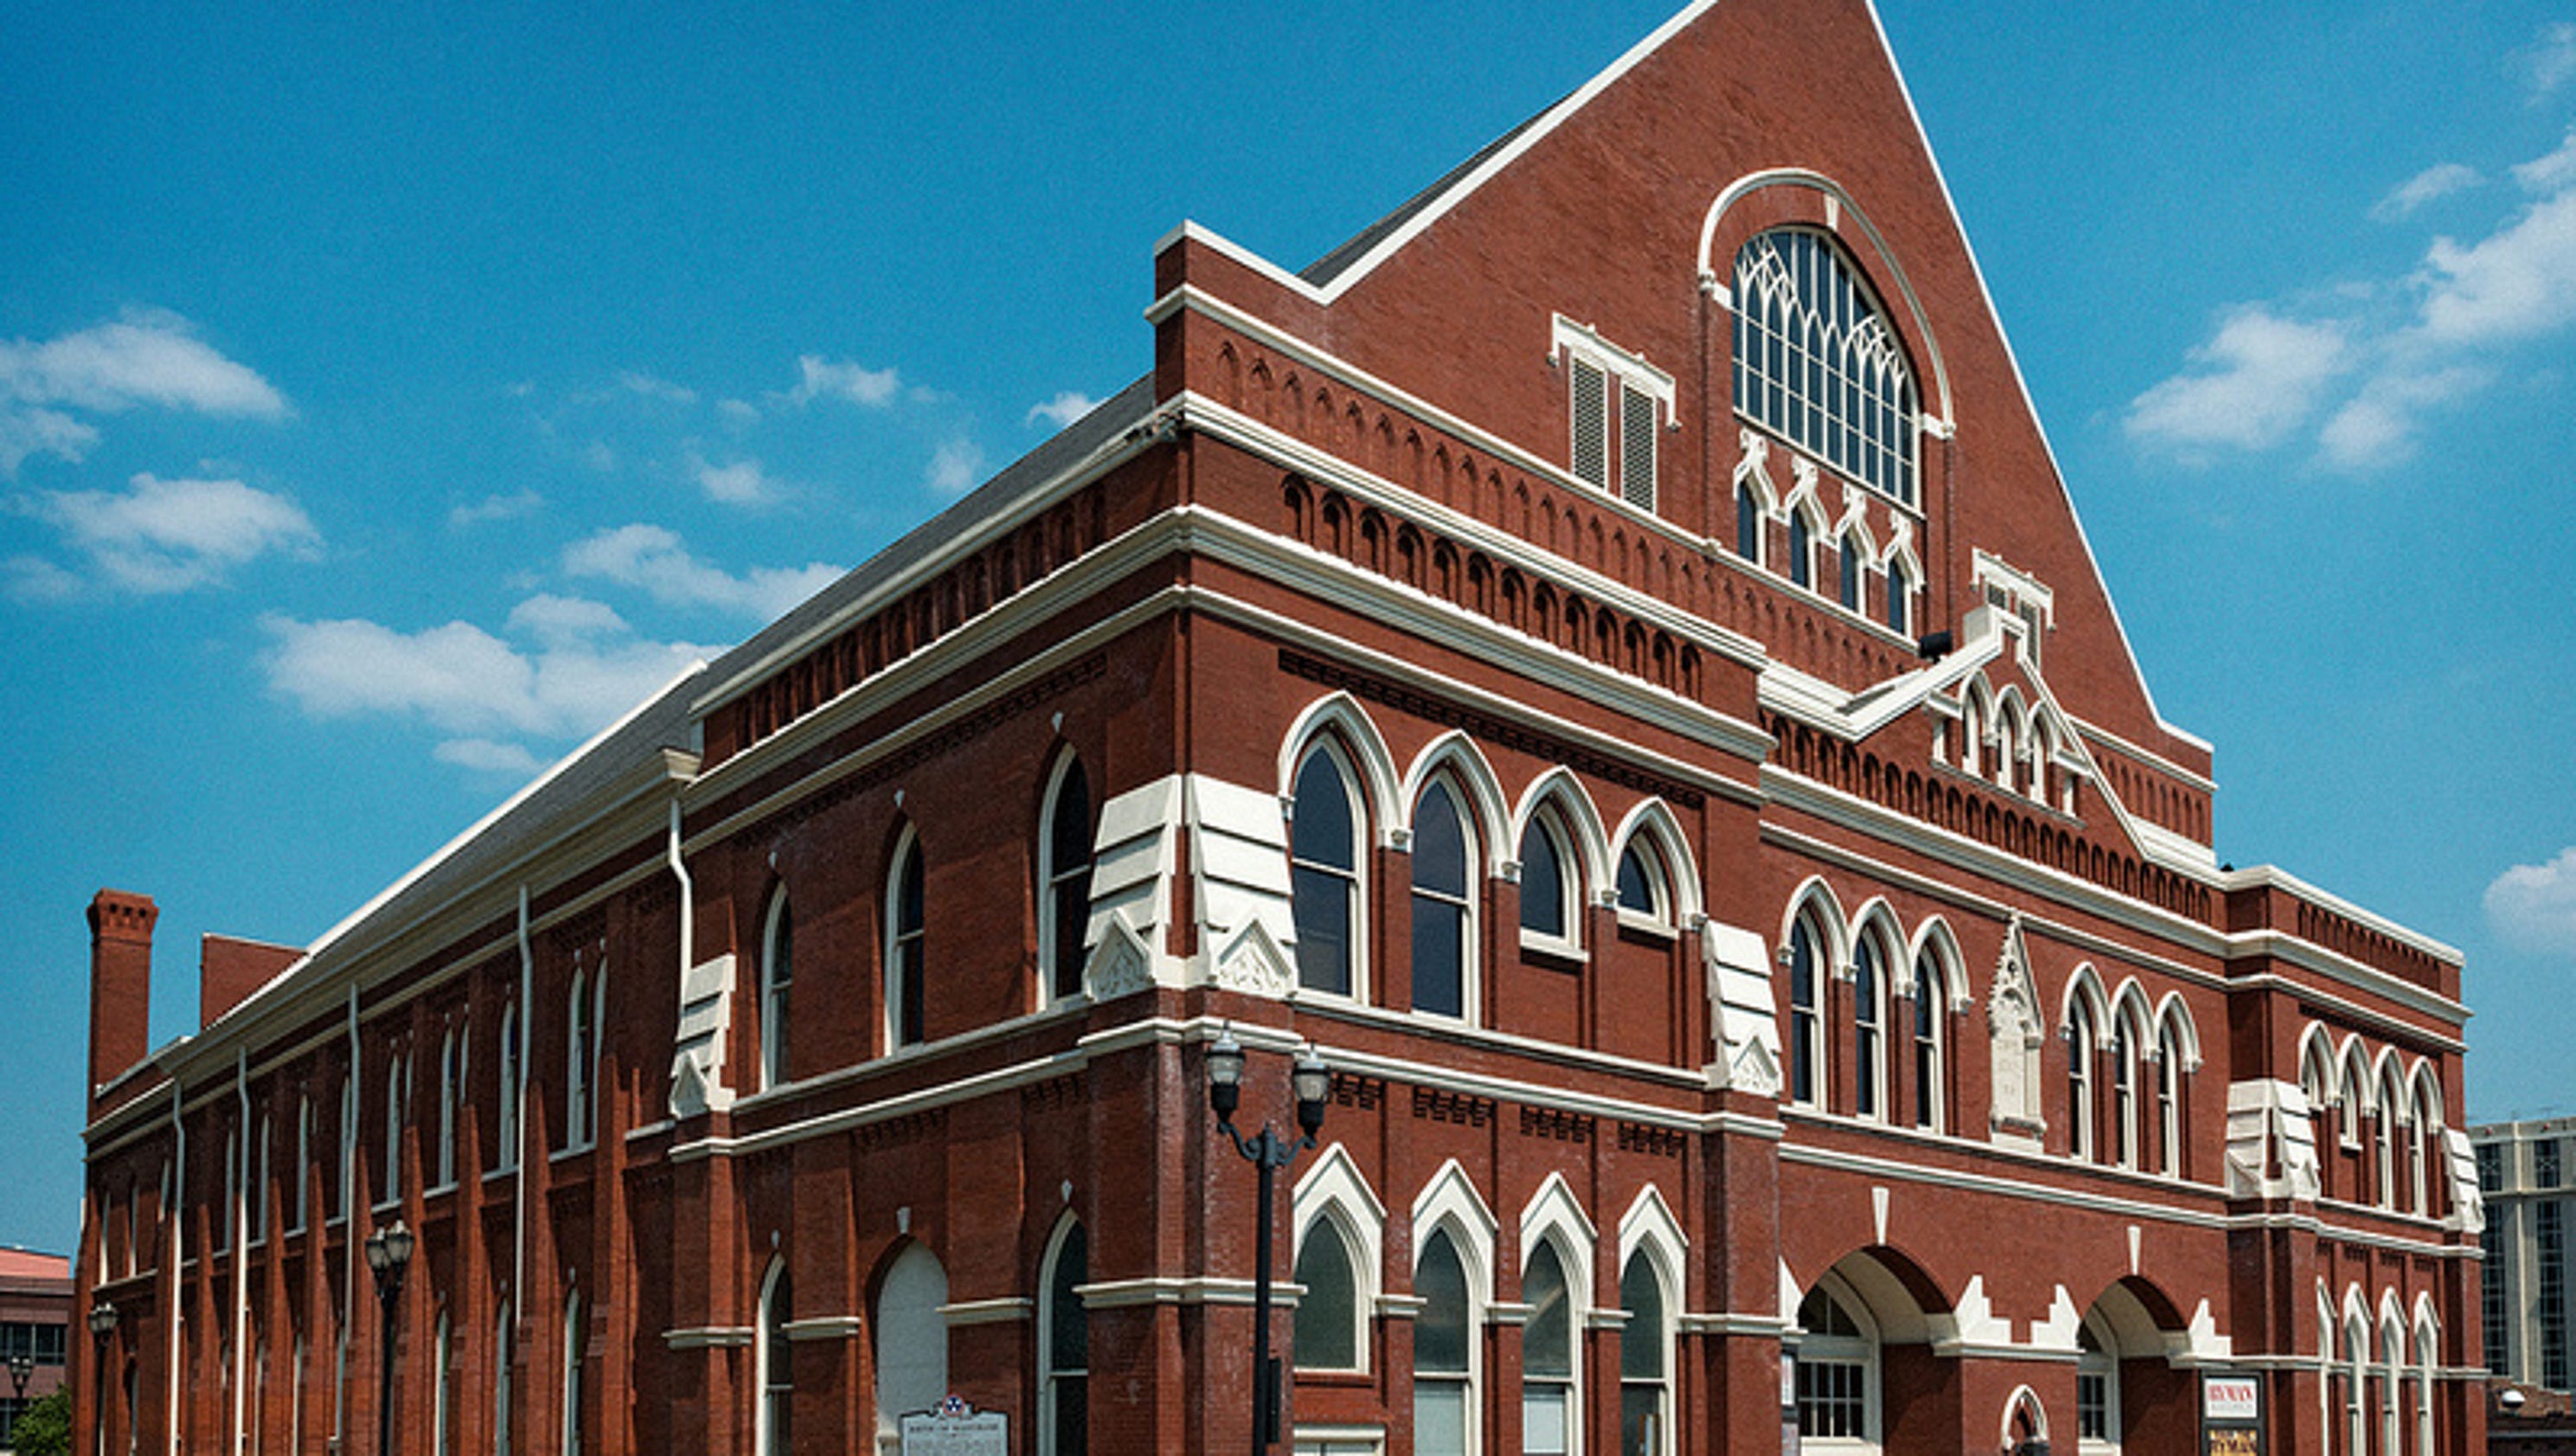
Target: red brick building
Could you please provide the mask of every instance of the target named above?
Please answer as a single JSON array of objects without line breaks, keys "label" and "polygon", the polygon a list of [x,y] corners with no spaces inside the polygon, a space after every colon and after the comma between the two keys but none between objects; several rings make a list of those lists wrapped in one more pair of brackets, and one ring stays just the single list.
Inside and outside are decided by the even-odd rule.
[{"label": "red brick building", "polygon": [[1315,1453],[1773,1450],[1792,1422],[1811,1451],[2194,1450],[2204,1375],[2250,1377],[2270,1453],[2461,1456],[2481,1445],[2476,1187],[2461,1134],[2460,957],[2282,872],[2215,863],[2210,746],[2162,720],[2137,669],[1876,19],[1864,0],[1701,0],[1584,87],[1301,274],[1186,225],[1155,252],[1149,375],[743,647],[670,687],[303,952],[210,941],[200,1034],[147,1051],[148,900],[99,896],[83,1295],[120,1311],[81,1416],[119,1450],[368,1450],[385,1358],[361,1245],[398,1219],[419,1241],[392,1334],[393,1417],[411,1451],[876,1451],[947,1393],[1002,1417],[1016,1452],[1240,1450],[1249,1433],[1253,1182],[1208,1112],[1204,1052],[1226,1024],[1253,1050],[1246,1120],[1288,1120],[1287,1052],[1310,1043],[1334,1070],[1321,1144],[1284,1176],[1275,1341],[1294,1370],[1284,1442]]},{"label": "red brick building", "polygon": [[0,1379],[8,1382],[0,1387],[0,1450],[13,1450],[16,1423],[28,1406],[60,1389],[65,1380],[75,1293],[68,1258],[11,1248],[0,1248]]}]

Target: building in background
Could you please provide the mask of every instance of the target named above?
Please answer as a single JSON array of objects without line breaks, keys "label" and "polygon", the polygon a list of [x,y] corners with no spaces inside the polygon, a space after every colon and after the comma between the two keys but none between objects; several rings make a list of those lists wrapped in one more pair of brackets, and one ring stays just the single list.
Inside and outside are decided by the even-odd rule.
[{"label": "building in background", "polygon": [[75,1291],[68,1257],[0,1247],[0,1450],[12,1449],[17,1419],[28,1405],[62,1387],[66,1377]]},{"label": "building in background", "polygon": [[2576,1389],[2570,1342],[2576,1339],[2576,1291],[2569,1274],[2569,1239],[2576,1222],[2576,1117],[2487,1124],[2468,1130],[2487,1207],[2482,1313],[2488,1369],[2514,1381],[2561,1393]]},{"label": "building in background", "polygon": [[[632,713],[305,950],[208,940],[196,1034],[147,1048],[151,901],[106,891],[92,904],[94,994],[82,1301],[118,1310],[83,1416],[114,1448],[320,1452],[392,1421],[406,1451],[893,1452],[905,1417],[958,1398],[1032,1455],[1241,1450],[1252,1410],[1254,1182],[1212,1122],[1205,1054],[1227,1029],[1253,1050],[1246,1121],[1286,1120],[1288,1054],[1310,1045],[1332,1068],[1321,1138],[1280,1192],[1287,1443],[1302,1453],[1753,1452],[1795,1425],[1820,1452],[2196,1450],[2203,1399],[2258,1420],[2274,1456],[2465,1456],[2485,1438],[2476,1295],[2480,1201],[2464,1136],[2459,955],[2281,871],[2215,861],[2213,748],[2160,716],[2118,622],[1874,13],[1863,0],[1697,2],[1592,81],[1301,273],[1185,224],[1152,257],[1150,373],[844,580]],[[409,1274],[380,1316],[370,1258],[401,1246]]]}]

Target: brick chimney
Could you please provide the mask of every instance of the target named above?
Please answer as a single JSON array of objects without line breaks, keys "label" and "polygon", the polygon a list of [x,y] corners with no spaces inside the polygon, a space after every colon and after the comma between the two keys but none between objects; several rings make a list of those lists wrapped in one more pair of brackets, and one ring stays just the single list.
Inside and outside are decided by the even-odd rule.
[{"label": "brick chimney", "polygon": [[87,913],[91,932],[89,1077],[92,1115],[101,1110],[97,1091],[143,1060],[148,1053],[152,937],[158,911],[151,897],[104,889],[95,895]]},{"label": "brick chimney", "polygon": [[303,955],[299,949],[209,933],[201,939],[200,1028],[209,1027]]}]

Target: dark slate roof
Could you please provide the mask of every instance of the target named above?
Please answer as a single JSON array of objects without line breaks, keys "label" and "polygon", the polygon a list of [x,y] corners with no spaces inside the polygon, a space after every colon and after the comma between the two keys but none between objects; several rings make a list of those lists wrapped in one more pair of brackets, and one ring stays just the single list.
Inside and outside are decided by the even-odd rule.
[{"label": "dark slate roof", "polygon": [[1436,204],[1479,166],[1505,148],[1563,103],[1563,98],[1502,134],[1409,200],[1300,272],[1299,277],[1310,285],[1324,286],[1419,214]]}]

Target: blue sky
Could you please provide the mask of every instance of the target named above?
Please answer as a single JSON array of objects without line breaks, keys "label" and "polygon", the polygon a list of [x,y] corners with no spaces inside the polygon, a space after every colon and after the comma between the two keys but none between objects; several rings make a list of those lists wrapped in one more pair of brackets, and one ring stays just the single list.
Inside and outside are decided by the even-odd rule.
[{"label": "blue sky", "polygon": [[[1670,0],[1201,6],[1156,19],[1134,7],[797,5],[715,19],[686,7],[77,7],[0,0],[0,508],[0,611],[10,733],[32,771],[0,833],[0,889],[22,918],[0,961],[22,1027],[0,1134],[19,1157],[0,1189],[0,1241],[66,1250],[76,1235],[88,896],[102,884],[153,894],[162,906],[153,1041],[193,1029],[196,937],[209,930],[304,944],[690,658],[735,641],[1148,367],[1151,243],[1185,217],[1297,267],[1607,64],[1669,15]],[[2549,4],[1884,3],[1884,18],[2126,623],[2166,717],[2218,744],[2220,856],[2274,864],[2461,947],[2470,957],[2472,1117],[2575,1110],[2576,818],[2568,406],[2576,333],[2576,26]]]}]

